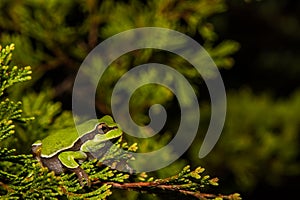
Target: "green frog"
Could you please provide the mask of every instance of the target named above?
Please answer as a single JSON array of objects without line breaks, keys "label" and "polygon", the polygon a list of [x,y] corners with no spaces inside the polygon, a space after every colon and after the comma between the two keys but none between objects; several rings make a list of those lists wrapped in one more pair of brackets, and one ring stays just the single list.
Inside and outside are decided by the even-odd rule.
[{"label": "green frog", "polygon": [[83,180],[86,180],[88,186],[90,186],[90,182],[87,173],[80,167],[80,163],[87,159],[94,159],[95,154],[100,157],[104,154],[108,147],[112,144],[111,141],[120,138],[123,132],[117,123],[115,123],[111,116],[106,115],[100,119],[94,119],[87,121],[82,124],[77,126],[56,131],[51,134],[42,140],[39,140],[32,144],[32,151],[34,155],[41,164],[41,165],[46,167],[50,170],[55,172],[55,174],[60,174],[68,170],[76,173],[81,185],[84,186]]}]

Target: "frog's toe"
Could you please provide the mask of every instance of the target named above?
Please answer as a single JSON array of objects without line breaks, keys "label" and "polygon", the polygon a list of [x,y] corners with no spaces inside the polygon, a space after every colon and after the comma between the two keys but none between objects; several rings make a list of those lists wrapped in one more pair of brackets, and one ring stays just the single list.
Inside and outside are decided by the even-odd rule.
[{"label": "frog's toe", "polygon": [[92,186],[91,185],[91,183],[87,173],[81,168],[79,167],[72,169],[73,173],[74,171],[77,176],[79,180],[81,186],[84,187],[85,185],[83,181],[84,179],[86,182],[88,187]]}]

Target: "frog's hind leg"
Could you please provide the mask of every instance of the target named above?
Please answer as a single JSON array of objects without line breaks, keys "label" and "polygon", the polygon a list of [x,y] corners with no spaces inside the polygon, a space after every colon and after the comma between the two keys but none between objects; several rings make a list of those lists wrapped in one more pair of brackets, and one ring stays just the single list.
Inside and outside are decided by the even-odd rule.
[{"label": "frog's hind leg", "polygon": [[76,173],[80,182],[81,186],[84,186],[83,180],[84,178],[87,182],[87,185],[90,186],[90,182],[87,173],[82,169],[81,169],[79,165],[75,160],[84,160],[88,157],[87,156],[84,152],[78,151],[66,151],[61,153],[60,153],[58,157],[62,164],[70,170]]}]

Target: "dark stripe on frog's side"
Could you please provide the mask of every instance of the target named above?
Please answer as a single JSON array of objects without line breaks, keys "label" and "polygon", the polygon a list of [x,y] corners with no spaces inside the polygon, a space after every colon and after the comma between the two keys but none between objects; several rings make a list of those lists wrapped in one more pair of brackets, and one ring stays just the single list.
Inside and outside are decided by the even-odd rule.
[{"label": "dark stripe on frog's side", "polygon": [[73,146],[63,151],[69,150],[67,151],[79,151],[83,143],[84,144],[86,141],[94,139],[94,137],[98,134],[99,134],[97,130],[95,128],[94,130],[87,134],[82,136],[75,142]]}]

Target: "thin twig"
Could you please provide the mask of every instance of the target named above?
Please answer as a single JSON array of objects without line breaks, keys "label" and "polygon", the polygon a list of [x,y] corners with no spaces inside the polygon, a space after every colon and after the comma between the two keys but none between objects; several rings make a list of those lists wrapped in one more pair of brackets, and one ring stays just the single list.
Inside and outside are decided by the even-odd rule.
[{"label": "thin twig", "polygon": [[219,194],[219,195],[212,194],[208,193],[204,193],[197,191],[191,191],[183,189],[181,189],[183,185],[175,185],[161,184],[161,182],[158,182],[154,181],[152,182],[136,182],[126,183],[106,182],[101,182],[101,184],[105,184],[110,185],[114,188],[118,189],[131,190],[144,191],[148,191],[152,189],[159,189],[165,191],[173,191],[181,193],[181,194],[193,196],[201,200],[203,200],[215,198],[219,197],[221,198],[230,200],[235,198],[234,194],[226,195]]}]

